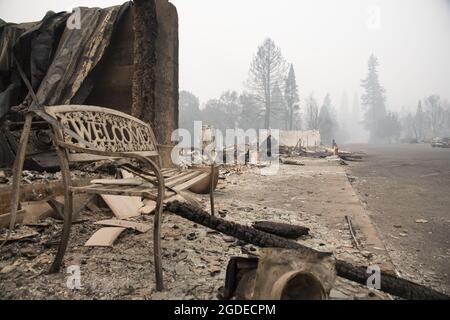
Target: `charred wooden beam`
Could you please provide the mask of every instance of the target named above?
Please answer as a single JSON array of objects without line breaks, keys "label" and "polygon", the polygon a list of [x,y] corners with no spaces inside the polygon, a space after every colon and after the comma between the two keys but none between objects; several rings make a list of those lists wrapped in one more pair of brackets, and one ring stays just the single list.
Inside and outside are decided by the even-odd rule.
[{"label": "charred wooden beam", "polygon": [[[179,216],[204,226],[215,230],[243,241],[262,247],[275,247],[293,249],[299,250],[305,254],[315,254],[319,256],[330,255],[331,253],[320,252],[313,249],[290,240],[229,221],[224,220],[210,215],[205,211],[199,208],[186,203],[182,203],[178,201],[168,202],[166,209]],[[435,290],[385,272],[381,272],[381,288],[380,290],[405,299],[418,300],[449,300],[450,297]],[[338,276],[367,286],[368,275],[366,266],[355,266],[347,262],[340,260],[336,260],[336,268]]]},{"label": "charred wooden beam", "polygon": [[280,236],[285,238],[292,239],[296,239],[304,235],[308,234],[310,229],[306,227],[301,226],[275,222],[267,221],[258,221],[253,223],[253,228],[265,232]]}]

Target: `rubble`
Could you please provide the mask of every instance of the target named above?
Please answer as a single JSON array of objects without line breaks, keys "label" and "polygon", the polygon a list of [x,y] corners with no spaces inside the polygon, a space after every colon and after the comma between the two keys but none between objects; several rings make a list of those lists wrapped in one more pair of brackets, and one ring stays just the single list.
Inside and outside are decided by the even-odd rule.
[{"label": "rubble", "polygon": [[[365,155],[364,153],[360,152],[352,152],[343,150],[335,151],[335,149],[330,149],[323,146],[316,146],[314,147],[302,147],[294,149],[290,148],[280,148],[280,152],[284,157],[293,158],[297,157],[314,158],[319,158],[326,159],[330,161],[340,161],[344,165],[346,164],[345,161],[362,161]],[[290,161],[286,159],[282,159],[285,161]]]},{"label": "rubble", "polygon": [[347,222],[352,239],[357,249],[360,249],[360,245],[358,240],[355,234],[355,233],[351,219],[349,216],[345,216],[345,218]]},{"label": "rubble", "polygon": [[281,158],[280,161],[281,163],[291,165],[295,165],[304,166],[305,164],[305,163],[298,160],[293,160]]},{"label": "rubble", "polygon": [[[112,299],[216,299],[225,282],[226,265],[231,256],[258,257],[262,253],[259,247],[204,227],[197,223],[191,222],[165,211],[162,226],[163,267],[167,291],[156,293],[152,275],[154,268],[148,244],[151,239],[150,233],[141,233],[126,229],[111,248],[84,247],[85,242],[99,229],[99,221],[113,219],[114,215],[109,209],[103,210],[97,207],[102,203],[91,203],[81,214],[82,222],[73,225],[72,241],[66,255],[65,266],[79,265],[82,272],[83,290],[69,290],[66,286],[67,275],[63,272],[53,275],[46,274],[60,236],[61,223],[50,217],[29,227],[39,233],[32,241],[11,243],[3,248],[0,260],[0,269],[8,273],[0,273],[0,297],[5,298]],[[333,171],[340,167],[311,167],[309,162],[306,166],[281,166],[279,175],[273,177],[259,176],[257,167],[240,167],[228,175],[220,181],[216,192],[218,216],[248,226],[257,221],[273,220],[291,225],[304,226],[310,230],[309,234],[299,238],[297,242],[317,250],[333,253],[337,258],[359,265],[379,264],[380,255],[366,250],[368,246],[364,234],[359,232],[356,236],[364,250],[355,249],[346,222],[328,224],[330,211],[322,206],[317,194],[317,185],[324,189],[335,184],[329,178],[341,173]],[[391,299],[389,295],[379,292],[374,293],[362,285],[338,277],[329,297],[335,299]],[[141,215],[127,220],[152,226],[153,216]],[[208,208],[208,196],[196,196],[207,212]],[[314,201],[319,204],[312,208],[303,206]],[[299,190],[298,185],[308,186]]]},{"label": "rubble", "polygon": [[[43,171],[23,170],[22,172],[21,183],[26,185],[27,184],[32,184],[53,182],[57,182],[61,181],[62,177],[59,171],[54,173],[50,172]],[[75,169],[71,170],[71,178],[75,180],[83,179],[88,178],[94,178],[99,176],[99,173],[92,170],[86,170],[83,168],[79,169]],[[3,184],[10,185],[12,184],[12,172],[8,172],[2,171],[5,175]]]},{"label": "rubble", "polygon": [[8,180],[4,171],[2,170],[0,170],[0,184],[4,184],[8,183]]},{"label": "rubble", "polygon": [[336,155],[331,155],[333,156],[327,156],[325,159],[330,162],[335,162],[341,165],[347,165],[347,163],[343,160],[342,159],[340,156]]},{"label": "rubble", "polygon": [[[0,217],[0,228],[5,227],[3,228],[9,227],[11,219],[11,214],[9,213],[5,213],[7,214],[1,214]],[[16,221],[16,225],[22,223],[24,219],[26,212],[25,210],[20,210],[17,212]]]},{"label": "rubble", "polygon": [[8,243],[11,242],[18,241],[35,237],[36,237],[39,233],[29,227],[25,226],[21,226],[17,228],[9,235],[7,234],[6,229],[0,229],[0,243],[4,242]]},{"label": "rubble", "polygon": [[[184,218],[214,229],[226,234],[231,235],[243,241],[252,243],[262,247],[284,248],[293,249],[303,257],[314,256],[320,259],[332,256],[330,252],[319,250],[315,250],[307,246],[272,235],[267,233],[254,230],[248,227],[231,222],[225,221],[210,215],[198,208],[182,203],[175,201],[168,204],[168,209]],[[393,294],[406,299],[450,299],[446,295],[429,288],[420,285],[409,281],[388,273],[382,272],[383,282],[383,291]],[[367,267],[359,266],[354,266],[350,263],[342,260],[336,260],[336,268],[338,276],[363,284],[367,284]]]},{"label": "rubble", "polygon": [[254,293],[252,298],[256,300],[323,300],[328,298],[330,291],[334,286],[336,275],[335,262],[333,258],[329,256],[304,255],[296,251],[283,249],[265,249],[261,256],[256,273]]},{"label": "rubble", "polygon": [[89,247],[111,247],[119,236],[120,236],[122,232],[126,230],[126,228],[122,227],[105,227],[96,231],[87,241],[84,246]]},{"label": "rubble", "polygon": [[247,170],[253,166],[251,165],[245,165],[247,166],[240,165],[232,166],[228,166],[224,165],[226,166],[221,166],[219,173],[219,179],[224,179],[227,177],[234,175],[240,175],[246,170]]},{"label": "rubble", "polygon": [[320,257],[301,254],[294,250],[278,249],[263,249],[260,258],[254,257],[232,257],[228,263],[224,287],[220,290],[220,299],[256,300],[317,300],[324,299],[328,297],[336,279],[336,273],[333,259],[329,257]]},{"label": "rubble", "polygon": [[145,233],[149,231],[152,227],[150,225],[136,222],[123,220],[113,219],[109,219],[107,220],[103,220],[95,222],[95,224],[107,226],[111,226],[120,227],[126,228],[138,231],[138,232]]},{"label": "rubble", "polygon": [[130,218],[139,216],[141,214],[139,210],[144,206],[141,197],[133,197],[121,195],[110,195],[102,194],[101,197],[105,202],[117,218],[122,219]]}]

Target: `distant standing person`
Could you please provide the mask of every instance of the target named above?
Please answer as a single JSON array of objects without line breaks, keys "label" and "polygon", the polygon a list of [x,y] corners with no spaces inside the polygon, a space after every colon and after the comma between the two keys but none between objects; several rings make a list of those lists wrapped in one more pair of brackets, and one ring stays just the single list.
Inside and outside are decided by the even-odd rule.
[{"label": "distant standing person", "polygon": [[338,146],[334,138],[332,141],[332,145],[333,153],[334,155],[338,155]]}]

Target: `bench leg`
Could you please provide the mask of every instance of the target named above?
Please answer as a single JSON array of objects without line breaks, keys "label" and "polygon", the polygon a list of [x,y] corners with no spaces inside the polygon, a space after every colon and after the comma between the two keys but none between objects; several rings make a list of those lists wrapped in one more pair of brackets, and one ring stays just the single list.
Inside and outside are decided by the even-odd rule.
[{"label": "bench leg", "polygon": [[56,255],[52,264],[49,271],[51,273],[55,273],[59,272],[62,263],[68,244],[70,237],[71,228],[72,224],[73,206],[72,194],[68,194],[70,195],[65,195],[64,214],[64,221],[62,233],[58,249]]},{"label": "bench leg", "polygon": [[211,215],[213,216],[215,215],[214,208],[214,190],[215,170],[214,161],[211,167],[210,184],[210,199]]},{"label": "bench leg", "polygon": [[59,246],[54,260],[50,268],[49,273],[55,273],[59,271],[69,242],[71,228],[72,224],[73,208],[73,197],[72,193],[69,189],[70,181],[70,171],[68,161],[66,157],[65,150],[57,147],[58,156],[60,160],[60,166],[64,187],[64,221],[62,233]]},{"label": "bench leg", "polygon": [[162,205],[158,204],[155,211],[154,222],[154,249],[153,247],[154,253],[155,272],[156,282],[156,287],[157,291],[161,291],[164,289],[163,282],[162,262],[161,259],[161,225]]},{"label": "bench leg", "polygon": [[163,280],[162,262],[161,245],[161,223],[163,207],[164,196],[165,192],[164,179],[160,169],[155,166],[153,166],[155,174],[158,180],[158,193],[154,218],[154,232],[153,237],[154,247],[153,249],[154,253],[155,273],[156,283],[156,287],[157,291],[164,291]]},{"label": "bench leg", "polygon": [[20,183],[22,175],[23,167],[26,155],[27,147],[32,123],[33,115],[29,112],[25,117],[25,122],[22,131],[19,143],[19,148],[18,148],[13,166],[13,180],[11,194],[10,211],[10,215],[11,219],[10,221],[9,230],[5,241],[0,244],[0,249],[5,245],[11,234],[11,231],[14,229],[16,220],[17,212],[20,200]]}]

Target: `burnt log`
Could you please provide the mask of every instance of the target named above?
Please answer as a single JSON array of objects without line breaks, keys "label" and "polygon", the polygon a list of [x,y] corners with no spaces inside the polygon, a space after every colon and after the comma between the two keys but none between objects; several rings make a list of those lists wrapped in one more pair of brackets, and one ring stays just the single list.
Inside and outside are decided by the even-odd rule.
[{"label": "burnt log", "polygon": [[262,231],[279,236],[290,239],[297,239],[304,235],[308,235],[310,229],[306,227],[295,225],[288,224],[284,223],[280,223],[268,221],[258,221],[253,223],[253,228]]},{"label": "burnt log", "polygon": [[[306,255],[316,254],[319,257],[331,255],[331,253],[321,252],[287,239],[246,226],[238,224],[234,222],[224,220],[214,216],[209,215],[206,211],[188,204],[177,201],[173,201],[166,204],[167,210],[183,218],[246,242],[261,247],[274,247],[291,249],[295,249]],[[380,290],[405,299],[416,300],[449,300],[450,297],[435,290],[385,272],[381,272],[381,286]],[[336,260],[336,265],[337,275],[341,277],[367,286],[368,277],[372,275],[367,273],[368,268],[363,266],[355,266],[345,261],[340,260]]]},{"label": "burnt log", "polygon": [[293,165],[304,166],[305,164],[301,161],[297,160],[285,159],[281,159],[281,163],[289,165]]}]

